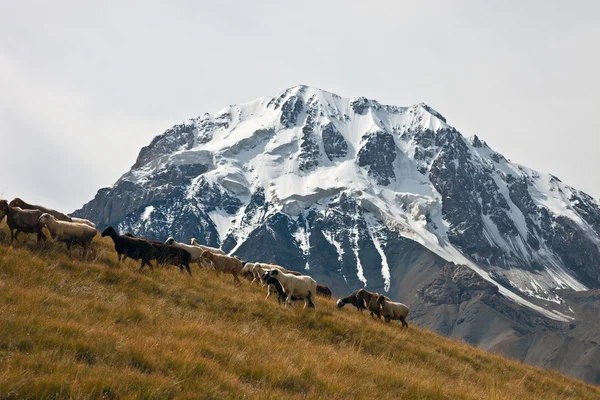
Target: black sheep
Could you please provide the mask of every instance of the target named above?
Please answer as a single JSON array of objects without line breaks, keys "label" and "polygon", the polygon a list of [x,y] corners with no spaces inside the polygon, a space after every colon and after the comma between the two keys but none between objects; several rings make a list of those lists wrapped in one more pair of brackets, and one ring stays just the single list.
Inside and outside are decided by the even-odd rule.
[{"label": "black sheep", "polygon": [[143,239],[135,238],[124,235],[119,235],[112,226],[108,226],[101,234],[101,237],[110,236],[114,243],[116,251],[118,255],[118,261],[121,262],[121,256],[124,255],[123,261],[128,257],[137,260],[141,259],[141,265],[138,271],[141,271],[145,265],[148,265],[152,270],[153,268],[149,261],[152,257],[153,253],[153,247],[147,240]]}]

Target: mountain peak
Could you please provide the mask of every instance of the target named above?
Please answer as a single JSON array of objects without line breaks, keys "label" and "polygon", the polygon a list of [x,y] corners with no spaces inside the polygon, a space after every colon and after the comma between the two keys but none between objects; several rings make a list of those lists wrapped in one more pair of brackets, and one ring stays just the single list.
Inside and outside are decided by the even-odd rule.
[{"label": "mountain peak", "polygon": [[[312,234],[330,239],[335,262],[341,270],[356,269],[356,280],[344,273],[343,280],[353,287],[359,282],[385,291],[394,285],[384,267],[378,278],[364,271],[360,255],[365,242],[372,243],[369,257],[382,266],[393,264],[385,254],[385,243],[395,232],[418,243],[445,260],[468,266],[501,288],[500,293],[536,310],[540,309],[527,299],[552,301],[560,308],[546,313],[554,319],[569,319],[555,290],[569,288],[577,290],[598,286],[600,254],[593,251],[600,243],[600,209],[594,200],[542,173],[517,165],[490,149],[479,137],[468,139],[446,123],[445,117],[424,102],[407,107],[384,105],[367,97],[343,98],[328,91],[304,85],[292,86],[274,97],[264,97],[197,118],[167,130],[141,150],[135,165],[110,189],[97,196],[116,199],[111,207],[90,203],[81,214],[99,224],[116,224],[126,230],[154,235],[203,237],[208,245],[221,246],[234,253],[242,251],[254,235],[272,234],[266,227],[271,222],[294,237],[296,253],[288,255],[295,263],[312,265],[315,256],[311,251]],[[318,232],[321,222],[333,218],[338,222]],[[328,209],[340,214],[339,220],[330,215]],[[386,239],[376,237],[375,232],[385,232]]]}]

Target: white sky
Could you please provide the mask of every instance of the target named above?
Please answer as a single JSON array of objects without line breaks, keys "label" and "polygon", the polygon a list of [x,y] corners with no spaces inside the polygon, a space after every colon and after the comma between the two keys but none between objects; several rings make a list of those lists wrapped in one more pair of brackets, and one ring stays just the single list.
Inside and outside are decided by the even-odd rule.
[{"label": "white sky", "polygon": [[600,151],[600,2],[518,1],[409,1],[242,1],[101,2],[0,0],[0,143],[0,198],[19,196],[32,203],[41,203],[70,212],[92,198],[98,189],[112,184],[135,162],[139,149],[176,122],[263,96],[272,96],[297,83],[315,86],[348,97],[366,96],[382,103],[406,106],[423,101],[440,112],[467,137],[475,133],[510,160],[556,175],[566,183],[598,197],[600,193],[600,173],[596,173]]}]

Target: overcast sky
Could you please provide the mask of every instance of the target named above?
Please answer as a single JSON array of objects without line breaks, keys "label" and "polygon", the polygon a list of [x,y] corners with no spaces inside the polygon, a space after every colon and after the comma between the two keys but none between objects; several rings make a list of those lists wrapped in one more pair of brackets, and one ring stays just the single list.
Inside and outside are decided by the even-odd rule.
[{"label": "overcast sky", "polygon": [[397,1],[239,1],[101,2],[1,0],[0,9],[0,198],[19,196],[32,203],[41,203],[70,212],[92,198],[99,188],[111,185],[133,165],[140,148],[171,126],[189,118],[264,96],[273,96],[296,84],[315,86],[348,97],[366,96],[385,104],[406,106],[423,101],[437,110],[466,136],[477,135],[511,160],[556,175],[566,183],[600,197],[600,111],[600,1],[579,2]]}]

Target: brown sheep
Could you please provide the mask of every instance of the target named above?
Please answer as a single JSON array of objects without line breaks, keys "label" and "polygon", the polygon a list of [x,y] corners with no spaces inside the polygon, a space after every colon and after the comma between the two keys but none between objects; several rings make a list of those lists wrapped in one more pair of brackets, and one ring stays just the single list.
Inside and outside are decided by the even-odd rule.
[{"label": "brown sheep", "polygon": [[36,233],[38,242],[42,240],[46,240],[46,236],[42,233],[42,226],[39,222],[39,219],[43,213],[38,210],[23,210],[18,207],[11,207],[6,200],[0,200],[0,212],[6,214],[7,218],[7,222],[11,235],[11,244],[14,240],[18,240],[18,235],[20,232],[27,233]]},{"label": "brown sheep", "polygon": [[72,222],[72,218],[65,214],[55,210],[38,205],[32,205],[27,203],[21,199],[17,197],[8,204],[13,207],[19,207],[24,210],[38,210],[43,213],[47,213],[55,217],[57,220],[62,221]]},{"label": "brown sheep", "polygon": [[234,257],[227,256],[225,255],[215,254],[207,250],[204,250],[201,255],[202,259],[209,263],[211,262],[218,275],[220,272],[226,273],[230,273],[234,276],[234,281],[236,284],[240,283],[238,276],[238,274],[242,274],[242,270],[243,266],[242,261]]},{"label": "brown sheep", "polygon": [[321,284],[317,284],[317,295],[320,296],[327,298],[332,298],[332,293],[330,289],[326,286]]},{"label": "brown sheep", "polygon": [[354,306],[362,313],[365,308],[366,310],[366,308],[363,301],[358,299],[357,296],[358,290],[345,297],[341,298],[337,301],[337,305],[338,309],[342,308],[347,304],[351,304]]},{"label": "brown sheep", "polygon": [[389,301],[390,299],[377,293],[370,292],[363,289],[359,289],[356,296],[359,302],[362,302],[364,308],[370,311],[370,316],[374,318],[374,313],[379,320],[381,316],[381,307],[377,301],[380,296]]},{"label": "brown sheep", "polygon": [[96,228],[96,225],[92,222],[86,219],[72,217],[61,212],[39,205],[32,205],[27,203],[21,199],[17,197],[12,200],[9,205],[13,207],[18,207],[24,210],[38,210],[43,213],[47,213],[51,215],[59,221],[63,221],[70,222],[87,225],[93,228]]}]

